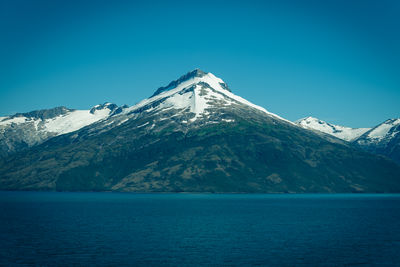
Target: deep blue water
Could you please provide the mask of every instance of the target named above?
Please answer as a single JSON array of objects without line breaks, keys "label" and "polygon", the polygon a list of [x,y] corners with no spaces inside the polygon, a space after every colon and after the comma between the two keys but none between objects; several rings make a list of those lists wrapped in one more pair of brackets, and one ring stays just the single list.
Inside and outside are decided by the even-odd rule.
[{"label": "deep blue water", "polygon": [[227,265],[326,266],[377,265],[400,266],[400,195],[259,195],[237,194],[140,194],[118,193],[63,193],[41,192],[0,192],[0,265],[82,265],[169,265]]}]

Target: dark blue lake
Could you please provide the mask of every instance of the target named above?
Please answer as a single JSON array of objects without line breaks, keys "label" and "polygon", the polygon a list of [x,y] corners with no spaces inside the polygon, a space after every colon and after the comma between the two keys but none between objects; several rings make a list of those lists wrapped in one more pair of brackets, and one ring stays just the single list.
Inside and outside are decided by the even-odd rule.
[{"label": "dark blue lake", "polygon": [[0,192],[0,265],[33,265],[46,266],[63,265],[67,266],[108,265],[165,265],[169,266],[202,265],[231,265],[322,266],[375,265],[400,266],[400,195],[259,195],[237,194],[140,194],[118,193],[63,193],[41,192]]}]

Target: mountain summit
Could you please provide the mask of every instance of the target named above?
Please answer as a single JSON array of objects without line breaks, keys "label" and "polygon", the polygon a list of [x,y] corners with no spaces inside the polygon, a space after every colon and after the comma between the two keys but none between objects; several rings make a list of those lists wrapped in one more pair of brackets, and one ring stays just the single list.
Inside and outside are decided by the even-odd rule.
[{"label": "mountain summit", "polygon": [[161,87],[158,89],[156,91],[152,96],[152,97],[161,93],[175,88],[184,83],[193,83],[198,82],[204,80],[214,80],[214,82],[216,82],[220,83],[220,86],[229,91],[231,91],[230,90],[226,84],[220,79],[214,76],[213,74],[205,72],[199,69],[196,69],[182,76],[178,79],[173,81],[166,86],[165,87]]},{"label": "mountain summit", "polygon": [[164,87],[159,88],[151,97],[142,101],[125,111],[127,112],[138,113],[145,111],[162,111],[172,109],[185,114],[185,117],[190,117],[190,120],[183,120],[183,123],[189,122],[193,122],[200,118],[205,119],[208,123],[212,122],[218,112],[212,112],[229,108],[246,108],[252,111],[262,112],[281,120],[291,123],[275,114],[269,112],[263,108],[252,103],[232,93],[226,83],[221,79],[212,74],[197,69],[182,76]]},{"label": "mountain summit", "polygon": [[[350,143],[333,141],[282,118],[232,93],[223,80],[207,72],[195,70],[160,88],[150,97],[131,107],[126,107],[118,112],[112,112],[103,118],[76,130],[50,138],[46,142],[0,160],[0,189],[6,190],[111,191],[150,192],[261,192],[265,193],[302,192],[400,192],[400,166],[382,156],[376,156],[355,148]],[[106,104],[93,108],[93,112],[111,106]]]}]

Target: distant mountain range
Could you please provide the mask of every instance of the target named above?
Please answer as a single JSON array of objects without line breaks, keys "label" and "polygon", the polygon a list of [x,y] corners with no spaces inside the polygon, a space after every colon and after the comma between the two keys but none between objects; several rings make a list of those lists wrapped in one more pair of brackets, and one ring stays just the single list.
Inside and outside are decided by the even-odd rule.
[{"label": "distant mountain range", "polygon": [[0,156],[6,156],[29,148],[36,145],[40,144],[49,139],[56,136],[76,131],[95,122],[99,121],[121,112],[124,107],[118,107],[116,104],[106,103],[102,105],[97,105],[89,110],[76,110],[63,107],[59,107],[51,109],[34,111],[27,113],[18,113],[12,116],[4,117],[0,117]]},{"label": "distant mountain range", "polygon": [[390,120],[372,129],[355,129],[334,125],[309,117],[293,123],[232,93],[226,83],[212,74],[197,69],[155,91],[152,96],[131,107],[107,103],[96,106],[89,110],[74,110],[63,107],[18,114],[0,118],[0,190],[110,191],[155,192],[264,192],[268,193],[299,192],[400,192],[400,165],[394,162],[399,162],[399,120]]},{"label": "distant mountain range", "polygon": [[385,155],[400,164],[400,119],[389,119],[378,125],[372,128],[353,128],[335,125],[312,117],[308,117],[303,119],[296,121],[297,124],[304,128],[322,132],[349,142],[367,151],[377,154]]}]

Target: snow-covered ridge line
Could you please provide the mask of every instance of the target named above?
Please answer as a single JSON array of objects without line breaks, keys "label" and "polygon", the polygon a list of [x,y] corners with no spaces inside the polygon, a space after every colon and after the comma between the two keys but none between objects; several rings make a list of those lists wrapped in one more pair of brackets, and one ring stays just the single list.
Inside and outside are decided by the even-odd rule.
[{"label": "snow-covered ridge line", "polygon": [[315,130],[331,135],[343,140],[348,141],[352,141],[358,138],[371,129],[372,128],[353,128],[332,124],[329,123],[310,116],[296,121],[295,123],[304,128],[308,129]]},{"label": "snow-covered ridge line", "polygon": [[25,124],[32,124],[38,132],[47,132],[59,135],[69,133],[77,130],[96,122],[109,117],[115,109],[116,105],[110,103],[106,103],[102,105],[97,105],[89,110],[67,110],[60,114],[56,112],[49,117],[34,116],[26,117],[30,114],[39,114],[47,112],[51,112],[61,108],[57,108],[46,110],[34,111],[29,113],[12,115],[13,116],[2,117],[0,121],[0,128],[8,127],[12,125],[21,126],[21,127]]},{"label": "snow-covered ridge line", "polygon": [[295,123],[283,118],[278,115],[268,111],[264,108],[260,106],[254,104],[241,97],[234,94],[230,92],[225,90],[222,93],[231,98],[239,102],[244,104],[261,111],[280,120],[282,120],[288,123],[293,124]]}]

